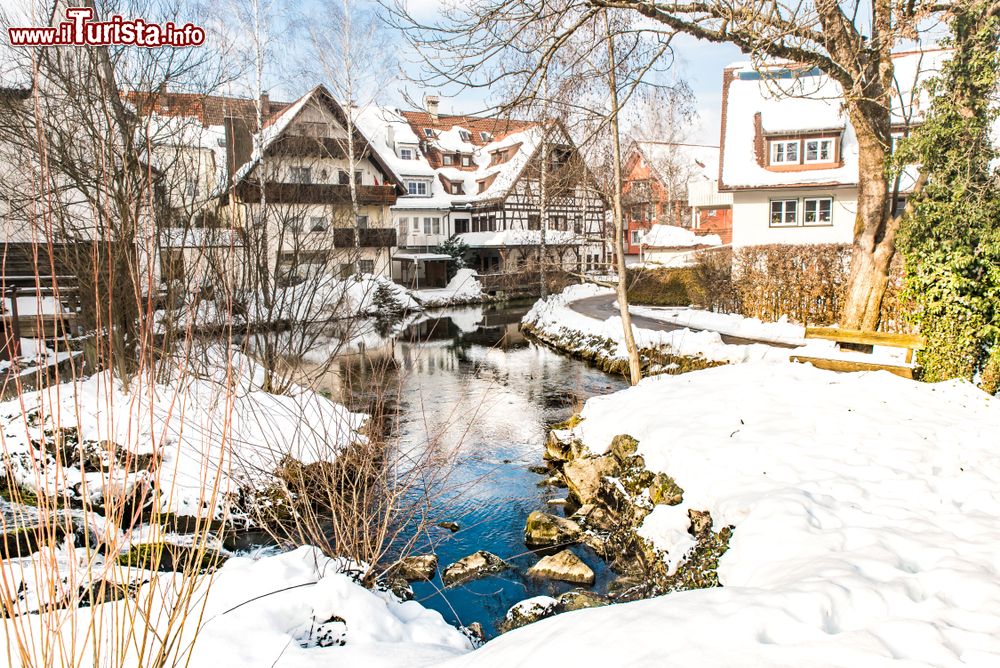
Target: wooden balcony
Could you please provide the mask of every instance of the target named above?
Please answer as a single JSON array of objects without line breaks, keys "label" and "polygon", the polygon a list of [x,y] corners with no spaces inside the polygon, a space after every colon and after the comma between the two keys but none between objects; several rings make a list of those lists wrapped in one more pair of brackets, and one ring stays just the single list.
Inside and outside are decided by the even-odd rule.
[{"label": "wooden balcony", "polygon": [[[337,184],[311,184],[267,182],[265,186],[267,202],[275,204],[320,204],[351,205],[350,186]],[[361,185],[356,187],[358,204],[363,206],[372,205],[394,205],[398,196],[394,185]],[[261,199],[260,184],[255,182],[245,181],[236,186],[236,194],[240,201],[248,203],[258,203]]]},{"label": "wooden balcony", "polygon": [[[396,232],[395,228],[370,228],[359,230],[360,246],[364,248],[382,248],[397,246]],[[333,228],[334,248],[349,248],[354,247],[354,228]]]}]

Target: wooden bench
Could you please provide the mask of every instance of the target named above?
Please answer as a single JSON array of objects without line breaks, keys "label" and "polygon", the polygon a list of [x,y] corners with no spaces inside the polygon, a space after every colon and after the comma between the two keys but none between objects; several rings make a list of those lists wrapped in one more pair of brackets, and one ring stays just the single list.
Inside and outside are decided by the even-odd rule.
[{"label": "wooden bench", "polygon": [[926,340],[922,335],[862,331],[833,328],[806,327],[805,338],[836,341],[837,349],[865,354],[872,354],[875,346],[905,349],[905,363],[895,365],[891,362],[871,362],[856,360],[824,358],[799,355],[792,355],[789,361],[812,364],[818,368],[843,372],[883,370],[908,379],[913,379],[913,358],[914,352],[926,346]]}]

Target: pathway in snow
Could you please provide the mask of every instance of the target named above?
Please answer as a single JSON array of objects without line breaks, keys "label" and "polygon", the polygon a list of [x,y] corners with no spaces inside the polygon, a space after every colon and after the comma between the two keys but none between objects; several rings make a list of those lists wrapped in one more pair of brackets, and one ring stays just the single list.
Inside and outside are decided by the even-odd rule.
[{"label": "pathway in snow", "polygon": [[[603,321],[610,317],[620,315],[616,302],[616,294],[601,294],[573,301],[568,304],[570,309],[587,317]],[[715,331],[686,325],[673,323],[640,315],[632,314],[632,321],[634,326],[644,329],[667,332],[687,329],[693,331]],[[722,342],[731,345],[742,345],[761,344],[776,347],[793,349],[799,347],[798,345],[773,341],[729,335],[719,332]]]}]

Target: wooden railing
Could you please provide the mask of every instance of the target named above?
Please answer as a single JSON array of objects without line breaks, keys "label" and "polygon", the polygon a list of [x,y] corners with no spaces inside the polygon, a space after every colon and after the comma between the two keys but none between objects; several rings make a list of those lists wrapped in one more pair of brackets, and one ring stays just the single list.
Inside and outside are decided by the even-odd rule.
[{"label": "wooden railing", "polygon": [[[350,185],[309,183],[289,183],[269,181],[265,183],[267,203],[272,204],[342,204],[347,205],[352,203]],[[397,202],[397,194],[395,186],[387,185],[357,185],[356,190],[357,202],[361,205],[391,205]],[[241,201],[249,203],[258,203],[261,199],[260,183],[245,181],[236,186],[236,194]]]}]

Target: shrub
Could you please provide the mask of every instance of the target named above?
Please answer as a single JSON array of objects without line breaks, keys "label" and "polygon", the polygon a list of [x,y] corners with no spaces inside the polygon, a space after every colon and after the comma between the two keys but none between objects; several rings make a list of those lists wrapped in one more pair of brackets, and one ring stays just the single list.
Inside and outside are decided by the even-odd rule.
[{"label": "shrub", "polygon": [[[843,244],[783,245],[773,244],[729,249],[721,249],[699,254],[697,264],[689,275],[691,279],[689,291],[707,309],[773,321],[785,315],[790,321],[812,325],[836,324],[840,319],[849,267],[851,246]],[[909,305],[900,299],[903,272],[901,262],[895,262],[889,288],[883,303],[880,330],[899,331],[905,328],[905,312]]]},{"label": "shrub", "polygon": [[660,269],[630,269],[627,274],[628,296],[630,304],[657,306],[690,306],[698,292],[694,269],[674,269],[662,268]]}]

